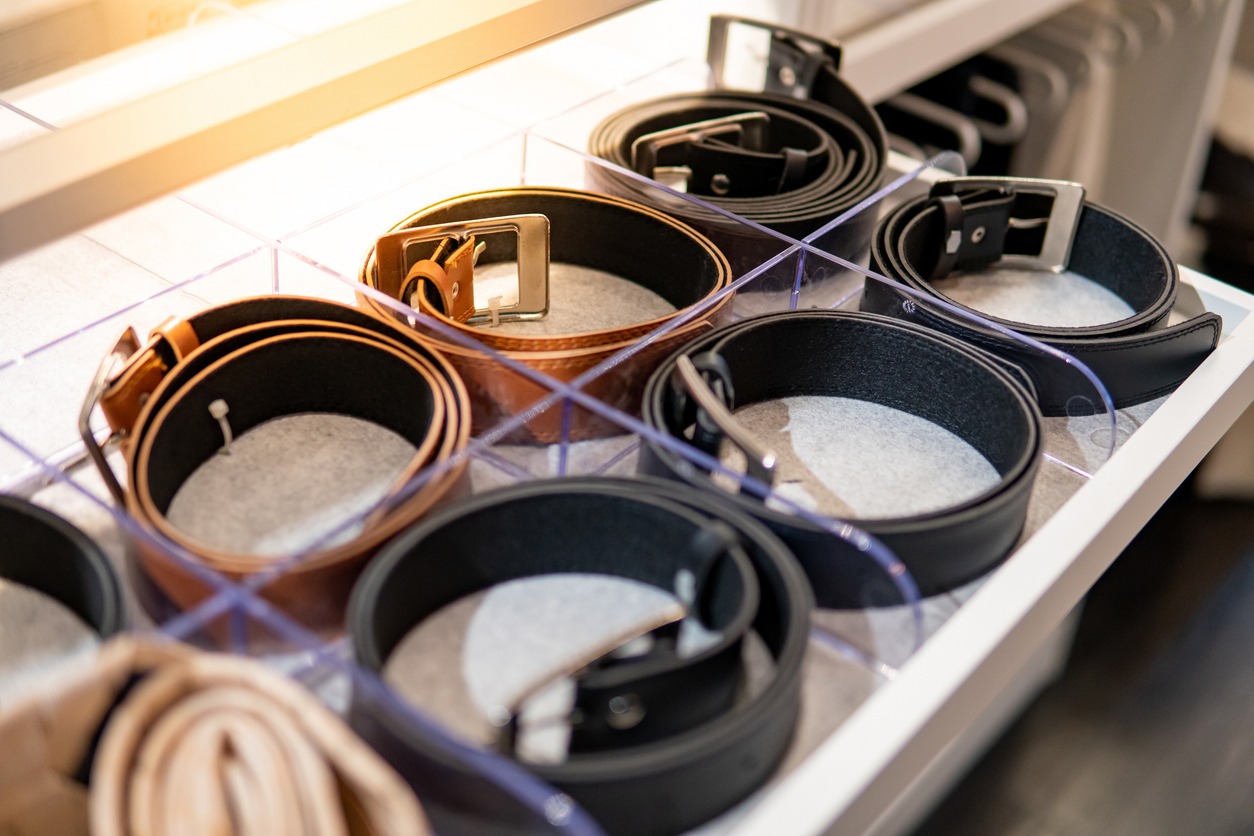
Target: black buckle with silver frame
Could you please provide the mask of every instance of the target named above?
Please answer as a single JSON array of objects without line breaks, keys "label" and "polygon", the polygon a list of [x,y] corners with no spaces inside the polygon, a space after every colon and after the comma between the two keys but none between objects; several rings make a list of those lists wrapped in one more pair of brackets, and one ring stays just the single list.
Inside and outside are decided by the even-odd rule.
[{"label": "black buckle with silver frame", "polygon": [[[1009,267],[1060,273],[1067,268],[1085,196],[1084,186],[1076,182],[1014,177],[964,177],[939,181],[932,186],[929,197],[940,198],[980,189],[993,189],[1010,196],[1020,193],[1045,195],[1053,198],[1048,217],[1017,218],[1012,216],[1008,220],[1008,229],[1021,230],[1045,227],[1041,250],[1036,254],[1003,253],[998,262]],[[982,226],[971,231],[969,242],[963,240],[963,230],[948,223],[944,252],[949,258],[955,258],[964,244],[978,245],[985,236]]]}]

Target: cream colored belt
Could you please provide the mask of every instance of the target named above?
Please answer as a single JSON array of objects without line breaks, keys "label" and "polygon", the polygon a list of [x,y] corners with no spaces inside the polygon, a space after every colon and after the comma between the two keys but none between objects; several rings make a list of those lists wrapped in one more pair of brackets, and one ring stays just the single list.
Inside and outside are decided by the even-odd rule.
[{"label": "cream colored belt", "polygon": [[[185,646],[127,637],[106,643],[93,664],[46,693],[35,695],[0,714],[0,835],[92,834],[96,836],[187,836],[194,834],[251,834],[273,836],[409,836],[431,832],[413,792],[387,764],[324,705],[298,685],[257,662],[233,656],[198,652]],[[87,787],[79,779],[84,773],[90,776]]]}]

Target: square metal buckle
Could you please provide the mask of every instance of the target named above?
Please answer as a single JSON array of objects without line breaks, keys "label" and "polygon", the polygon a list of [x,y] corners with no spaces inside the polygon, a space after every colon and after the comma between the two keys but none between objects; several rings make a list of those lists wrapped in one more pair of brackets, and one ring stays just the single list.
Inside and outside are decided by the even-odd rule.
[{"label": "square metal buckle", "polygon": [[771,23],[730,15],[717,14],[711,16],[707,52],[707,63],[710,69],[712,87],[729,88],[735,86],[728,83],[728,65],[731,27],[735,25],[766,31],[770,36],[761,85],[750,89],[754,92],[778,93],[800,98],[808,98],[819,70],[829,65],[835,70],[839,69],[841,58],[841,47],[808,33]]},{"label": "square metal buckle", "polygon": [[[1019,268],[1055,272],[1061,272],[1067,268],[1085,195],[1084,187],[1077,182],[1034,178],[1002,177],[963,177],[935,182],[931,190],[931,196],[947,195],[982,188],[997,189],[1012,195],[1019,192],[1051,195],[1053,199],[1048,218],[1009,218],[1010,229],[1028,229],[1045,226],[1044,238],[1040,252],[1035,255],[1010,253],[1002,256],[1000,263]],[[955,251],[961,240],[947,243]]]},{"label": "square metal buckle", "polygon": [[[376,243],[376,260],[380,288],[395,289],[398,295],[413,264],[418,260],[409,251],[412,245],[449,239],[461,244],[473,236],[512,233],[517,237],[518,299],[516,303],[492,309],[475,307],[475,313],[466,321],[472,325],[501,321],[537,320],[547,315],[549,304],[549,219],[543,214],[519,214],[409,228],[385,235]],[[473,294],[473,286],[465,291]]]},{"label": "square metal buckle", "polygon": [[631,168],[641,174],[652,177],[656,170],[659,152],[665,148],[712,139],[719,139],[749,150],[760,151],[766,148],[770,119],[766,113],[759,111],[750,111],[682,125],[642,135],[631,143]]}]

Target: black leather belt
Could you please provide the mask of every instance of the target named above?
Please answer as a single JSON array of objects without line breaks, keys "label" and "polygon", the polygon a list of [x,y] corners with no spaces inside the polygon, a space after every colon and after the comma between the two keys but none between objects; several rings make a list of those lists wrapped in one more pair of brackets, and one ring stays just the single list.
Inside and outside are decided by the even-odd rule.
[{"label": "black leather belt", "polygon": [[[1022,530],[1041,445],[1040,418],[1028,385],[998,359],[950,337],[881,316],[839,311],[771,313],[740,321],[687,346],[662,364],[645,388],[644,417],[648,424],[715,457],[724,437],[743,449],[749,462],[749,473],[765,484],[772,480],[773,456],[730,415],[730,409],[793,395],[837,396],[885,405],[923,418],[954,433],[983,455],[999,474],[998,484],[971,499],[925,514],[855,521],[886,544],[910,571],[923,596],[953,588],[991,569],[1013,546]],[[764,505],[760,499],[742,491],[730,498],[762,520],[789,545],[809,575],[820,607],[847,607],[901,603],[902,597],[880,568],[853,547],[804,518]],[[716,492],[709,473],[656,442],[645,442],[639,459],[642,472],[665,476]]]},{"label": "black leather belt", "polygon": [[[165,517],[176,492],[196,469],[237,436],[273,418],[304,413],[333,413],[360,418],[390,429],[416,448],[402,476],[411,478],[428,467],[447,466],[425,481],[406,488],[399,481],[357,534],[346,541],[317,548],[263,589],[262,595],[312,625],[338,625],[352,583],[367,557],[384,541],[407,526],[459,484],[466,464],[454,458],[470,438],[466,389],[447,361],[407,330],[349,306],[317,299],[273,294],[209,308],[185,320],[167,320],[142,345],[129,328],[100,368],[79,420],[84,442],[116,499],[147,531],[179,546],[204,566],[233,581],[274,569],[274,557],[218,550],[181,532]],[[150,539],[136,538],[140,565],[170,601],[183,608],[195,605],[215,591],[202,575]],[[87,422],[97,401],[124,450],[127,466],[127,489],[121,488]],[[118,356],[124,361],[119,371],[111,367]]]},{"label": "black leather belt", "polygon": [[[888,215],[877,229],[872,247],[872,267],[887,277],[934,298],[946,298],[930,283],[957,270],[972,270],[994,264],[1045,271],[1069,270],[1092,280],[1127,302],[1135,313],[1119,321],[1093,326],[1051,327],[1008,321],[972,312],[1072,355],[1090,368],[1104,384],[1118,409],[1171,393],[1215,349],[1223,322],[1215,313],[1202,312],[1175,326],[1166,324],[1180,292],[1178,270],[1162,246],[1150,234],[1125,217],[1084,200],[1083,187],[1069,182],[1007,178],[959,178],[935,184],[930,195],[909,201]],[[1070,365],[1004,335],[912,297],[882,282],[867,280],[861,309],[910,320],[954,335],[995,352],[1022,366],[1033,378],[1044,415],[1104,410],[1091,383]]]},{"label": "black leather belt", "polygon": [[[710,62],[717,90],[670,96],[634,104],[615,113],[595,127],[589,139],[590,153],[672,186],[682,183],[682,189],[702,200],[794,238],[806,236],[872,194],[882,183],[888,138],[876,113],[839,75],[840,48],[806,34],[770,24],[717,15],[711,18]],[[686,220],[710,236],[728,256],[738,273],[780,251],[780,243],[696,204],[668,196],[598,166],[589,166],[590,177],[608,191],[632,196]],[[722,89],[728,30],[739,25],[769,30],[770,42],[764,89],[759,94]],[[823,247],[848,259],[864,256],[877,215],[873,208],[860,212],[823,239]]]},{"label": "black leather belt", "polygon": [[[716,634],[716,641],[691,656],[676,653],[672,629],[660,628],[647,652],[624,658],[608,653],[575,674],[576,695],[569,754],[563,763],[528,765],[541,777],[570,794],[613,833],[672,833],[692,827],[736,803],[769,777],[789,743],[798,712],[800,665],[807,639],[811,598],[805,579],[785,546],[760,525],[723,501],[656,480],[575,478],[531,483],[483,494],[433,515],[388,546],[366,570],[352,595],[348,623],[357,660],[377,672],[408,631],[431,613],[461,597],[511,579],[560,572],[594,573],[626,577],[676,593],[692,618]],[[406,774],[404,747],[441,758],[408,724],[383,722],[384,730],[402,742],[401,753],[381,741],[380,721],[355,700],[349,714],[355,727]],[[776,667],[768,683],[757,693],[743,694],[742,644],[749,630],[755,631],[768,649]]]},{"label": "black leather belt", "polygon": [[112,564],[100,547],[75,526],[48,510],[13,496],[0,495],[0,571],[0,576],[45,594],[66,606],[102,637],[107,637],[123,628],[125,621],[125,609],[120,584]]}]

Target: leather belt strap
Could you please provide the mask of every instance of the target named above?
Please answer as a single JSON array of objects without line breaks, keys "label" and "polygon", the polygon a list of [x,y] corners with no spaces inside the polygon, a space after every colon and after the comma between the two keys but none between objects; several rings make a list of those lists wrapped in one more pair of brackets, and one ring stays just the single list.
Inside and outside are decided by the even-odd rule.
[{"label": "leather belt strap", "polygon": [[103,646],[93,664],[58,684],[55,690],[34,695],[10,707],[0,717],[0,831],[17,836],[199,833],[214,834],[301,834],[305,836],[407,836],[431,832],[411,789],[329,709],[298,685],[257,662],[149,640],[120,637]]},{"label": "leather belt strap", "polygon": [[[754,455],[737,422],[703,407],[676,370],[685,358],[701,371],[708,397],[717,397],[727,410],[793,395],[822,395],[868,401],[917,415],[954,433],[981,453],[998,472],[999,483],[974,498],[928,513],[854,521],[861,528],[881,539],[902,561],[925,596],[958,586],[991,569],[1011,550],[1022,529],[1041,447],[1040,417],[1030,390],[1019,376],[994,357],[948,336],[880,316],[840,311],[773,313],[736,322],[686,346],[660,366],[645,388],[644,417],[648,424],[715,456],[724,437],[745,447],[752,467]],[[809,576],[820,607],[858,607],[876,603],[901,603],[901,596],[880,569],[850,545],[803,518],[765,505],[756,497],[744,492],[728,496],[737,506],[762,520],[791,547]],[[699,488],[718,491],[708,473],[660,445],[646,440],[641,450],[640,472],[670,477]],[[759,462],[760,480],[770,482],[769,466]]]},{"label": "leather belt strap", "polygon": [[99,546],[76,527],[52,512],[14,496],[0,495],[0,571],[0,577],[41,592],[63,604],[77,615],[101,637],[108,637],[125,626],[125,610],[120,583],[112,563]]},{"label": "leather belt strap", "polygon": [[[364,283],[443,321],[472,340],[566,383],[692,308],[704,304],[703,312],[589,385],[586,391],[616,408],[638,414],[639,391],[653,364],[669,350],[720,321],[731,297],[709,300],[730,284],[727,260],[704,236],[658,211],[621,199],[569,189],[523,187],[474,193],[428,207],[399,222],[369,255],[359,277]],[[546,313],[549,261],[601,270],[649,289],[676,306],[676,313],[621,327],[561,335],[519,336],[475,325],[492,316],[474,308],[472,284],[474,266],[517,261],[520,266],[520,310],[501,309],[500,318],[538,318]],[[475,432],[482,432],[551,393],[484,354],[432,331],[425,332],[457,366],[473,396]],[[548,443],[560,439],[562,432],[560,410],[551,410],[526,424],[532,440]],[[571,432],[576,439],[615,432],[581,411]],[[389,316],[393,313],[363,294],[362,303]]]},{"label": "leather belt strap", "polygon": [[[877,114],[839,75],[839,48],[803,33],[764,23],[718,15],[711,19],[711,64],[717,90],[664,97],[633,104],[609,116],[594,128],[589,139],[589,152],[618,165],[680,188],[708,203],[795,238],[802,238],[869,196],[882,184],[887,151],[887,136]],[[781,249],[779,242],[691,202],[673,199],[608,170],[590,165],[589,174],[602,188],[663,208],[709,235],[728,255],[737,273],[761,262]],[[741,92],[721,88],[728,28],[737,26],[761,28],[770,31],[768,62],[763,92]],[[877,213],[870,209],[851,218],[823,240],[824,247],[852,259],[865,254]],[[738,131],[711,132],[707,128],[712,119],[741,124]]]},{"label": "leather belt strap", "polygon": [[[691,656],[679,656],[672,643],[659,640],[643,656],[597,658],[575,675],[577,720],[572,719],[571,750],[563,763],[527,765],[541,777],[570,794],[613,833],[671,833],[694,826],[741,800],[768,777],[786,750],[797,716],[800,667],[808,633],[810,596],[802,574],[783,544],[762,527],[717,497],[703,496],[660,481],[573,478],[530,483],[483,494],[434,514],[390,545],[367,569],[353,593],[348,624],[355,653],[362,665],[377,672],[410,629],[441,607],[471,593],[514,578],[561,572],[599,573],[634,579],[669,591],[690,588],[687,617],[715,632],[718,639]],[[776,666],[769,683],[758,694],[740,695],[743,673],[742,642],[749,629],[757,631]],[[383,724],[386,730],[417,752],[431,747],[402,723]],[[349,716],[366,737],[380,732],[380,718],[363,716],[356,699]],[[392,761],[405,774],[403,750]],[[448,760],[438,752],[423,752],[424,757]],[[630,719],[615,710],[631,705]]]},{"label": "leather belt strap", "polygon": [[[1052,327],[985,317],[1074,356],[1088,366],[1104,384],[1117,408],[1135,405],[1172,392],[1216,348],[1223,322],[1215,313],[1202,312],[1175,326],[1167,323],[1181,293],[1178,270],[1162,246],[1144,229],[1113,211],[1084,200],[1082,187],[1075,183],[1014,178],[958,178],[936,184],[930,195],[906,202],[886,217],[877,229],[872,248],[872,267],[887,277],[936,298],[946,298],[932,283],[956,270],[974,270],[997,264],[1046,272],[1066,269],[1089,279],[1126,301],[1135,312],[1123,320],[1094,326]],[[861,308],[905,319],[955,335],[1014,361],[1032,377],[1045,415],[1065,415],[1079,403],[1103,411],[1094,401],[1095,387],[1070,365],[952,313],[916,300],[882,282],[867,280]]]},{"label": "leather belt strap", "polygon": [[[337,413],[365,419],[391,429],[417,448],[402,477],[406,479],[453,456],[469,440],[468,395],[448,361],[403,329],[358,309],[324,300],[275,295],[238,301],[203,311],[185,320],[159,327],[142,347],[131,330],[114,350],[126,360],[120,370],[108,375],[107,360],[84,407],[80,430],[120,503],[143,527],[186,549],[206,566],[235,581],[274,565],[274,558],[220,551],[188,538],[165,517],[176,492],[198,466],[222,449],[224,438],[214,403],[225,403],[234,436],[276,417],[311,412]],[[266,597],[311,625],[338,624],[352,582],[363,560],[385,541],[426,511],[459,482],[465,465],[458,462],[414,490],[385,499],[358,535],[343,543],[316,550],[262,591]],[[174,604],[189,608],[213,591],[183,564],[142,538],[136,543],[142,567]],[[101,409],[125,452],[128,489],[120,489],[87,424],[98,391]]]}]

